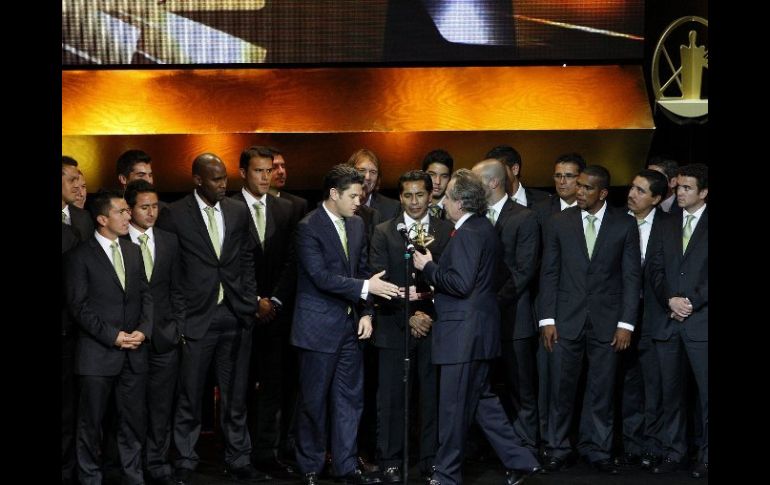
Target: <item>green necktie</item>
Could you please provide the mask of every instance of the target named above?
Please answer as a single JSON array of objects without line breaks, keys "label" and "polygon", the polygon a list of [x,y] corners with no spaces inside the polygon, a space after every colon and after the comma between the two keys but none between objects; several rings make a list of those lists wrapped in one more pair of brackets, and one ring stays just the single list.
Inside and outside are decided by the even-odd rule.
[{"label": "green necktie", "polygon": [[112,250],[112,259],[113,265],[115,269],[119,280],[123,289],[125,289],[125,271],[119,244],[116,239],[110,246]]},{"label": "green necktie", "polygon": [[433,217],[437,218],[441,218],[441,212],[442,208],[440,206],[436,205],[431,205],[429,208],[430,215]]},{"label": "green necktie", "polygon": [[141,234],[139,237],[140,243],[140,247],[143,259],[145,272],[147,277],[148,283],[151,279],[153,268],[153,260],[150,249],[147,242],[150,237],[146,234]]},{"label": "green necktie", "polygon": [[263,204],[259,200],[253,204],[255,211],[255,218],[258,235],[260,243],[264,248],[265,222],[265,217],[264,208]]},{"label": "green necktie", "polygon": [[496,222],[496,211],[493,207],[489,207],[487,210],[487,217],[488,219],[492,224],[494,226]]},{"label": "green necktie", "polygon": [[[221,249],[220,246],[219,235],[217,222],[214,214],[215,210],[213,207],[208,206],[203,209],[207,214],[209,223],[208,226],[208,232],[212,243],[214,247],[217,258],[219,258]],[[219,285],[219,291],[217,303],[220,304],[223,300],[223,287],[221,283]]]},{"label": "green necktie", "polygon": [[348,244],[345,227],[344,219],[339,219],[335,221],[342,244],[346,256],[349,260]]},{"label": "green necktie", "polygon": [[66,223],[66,215],[64,211],[62,211],[62,223]]},{"label": "green necktie", "polygon": [[683,254],[686,250],[693,232],[692,227],[692,222],[695,218],[695,215],[688,214],[686,217],[686,223],[683,230],[682,238]]},{"label": "green necktie", "polygon": [[596,231],[594,223],[597,219],[597,217],[590,214],[586,216],[588,223],[586,227],[585,234],[589,260],[591,259],[596,240]]}]

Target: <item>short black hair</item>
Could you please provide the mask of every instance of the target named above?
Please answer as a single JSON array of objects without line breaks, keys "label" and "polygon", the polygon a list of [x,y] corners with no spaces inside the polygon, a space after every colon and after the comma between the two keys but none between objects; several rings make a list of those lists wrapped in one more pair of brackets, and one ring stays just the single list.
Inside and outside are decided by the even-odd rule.
[{"label": "short black hair", "polygon": [[511,167],[517,164],[521,167],[522,163],[521,157],[518,151],[514,148],[508,145],[500,145],[491,149],[485,156],[486,159],[492,158],[496,159],[504,163],[506,166]]},{"label": "short black hair", "polygon": [[398,184],[398,191],[399,195],[403,193],[405,183],[409,182],[424,181],[426,190],[430,194],[433,188],[432,184],[432,180],[430,176],[425,172],[421,170],[411,170],[404,173],[399,177]]},{"label": "short black hair", "polygon": [[100,227],[96,218],[101,215],[108,216],[111,205],[111,199],[123,199],[123,196],[119,192],[105,189],[99,189],[93,196],[88,199],[90,203],[89,208],[90,213],[96,227]]},{"label": "short black hair", "polygon": [[252,158],[266,158],[272,161],[274,158],[274,152],[269,148],[265,146],[252,146],[243,150],[240,155],[239,164],[239,168],[246,170],[248,170],[249,163]]},{"label": "short black hair", "polygon": [[278,149],[274,147],[267,147],[267,150],[270,151],[273,156],[278,155],[282,155],[282,152]]},{"label": "short black hair", "polygon": [[650,191],[653,197],[656,196],[660,196],[664,198],[668,189],[668,181],[665,175],[655,170],[647,169],[643,169],[636,175],[645,178],[648,182],[650,187]]},{"label": "short black hair", "polygon": [[138,163],[146,163],[151,164],[152,162],[151,157],[144,151],[136,149],[131,149],[121,154],[117,160],[116,167],[117,175],[121,175],[128,177],[133,169],[134,165]]},{"label": "short black hair", "polygon": [[696,178],[698,191],[708,188],[708,167],[702,163],[693,163],[680,167],[677,173],[678,176],[684,176]]},{"label": "short black hair", "polygon": [[575,164],[578,168],[578,172],[582,172],[587,166],[585,159],[577,152],[573,152],[560,155],[555,161],[554,165],[561,163],[568,163]]},{"label": "short black hair", "polygon": [[449,169],[450,175],[453,170],[453,164],[454,162],[452,156],[445,150],[441,149],[437,149],[429,152],[424,158],[422,162],[422,170],[423,172],[427,171],[429,165],[433,163],[437,163],[445,165]]},{"label": "short black hair", "polygon": [[157,196],[157,191],[154,186],[145,180],[139,179],[127,184],[124,197],[129,207],[133,208],[136,203],[137,196],[142,193],[155,193]]},{"label": "short black hair", "polygon": [[581,173],[591,176],[597,177],[599,180],[599,189],[609,189],[611,180],[609,171],[604,167],[600,165],[588,165]]},{"label": "short black hair", "polygon": [[359,173],[355,168],[349,164],[337,164],[332,167],[328,173],[324,176],[323,183],[323,199],[328,200],[330,196],[330,191],[333,187],[339,192],[343,192],[349,188],[352,184],[363,184],[364,180],[364,176]]},{"label": "short black hair", "polygon": [[69,156],[63,156],[61,157],[62,161],[62,165],[67,165],[71,166],[78,167],[78,161],[73,158]]},{"label": "short black hair", "polygon": [[659,155],[657,155],[650,158],[647,163],[646,168],[649,168],[650,165],[655,165],[661,167],[665,173],[665,175],[669,180],[676,176],[679,168],[679,164],[675,160]]}]

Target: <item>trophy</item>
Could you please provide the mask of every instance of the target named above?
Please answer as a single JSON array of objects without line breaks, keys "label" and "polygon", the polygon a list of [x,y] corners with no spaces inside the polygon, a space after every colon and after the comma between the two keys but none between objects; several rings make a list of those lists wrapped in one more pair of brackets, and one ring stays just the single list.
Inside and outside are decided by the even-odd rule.
[{"label": "trophy", "polygon": [[425,254],[425,249],[435,240],[434,236],[430,235],[428,231],[422,223],[416,223],[409,229],[408,236],[409,238],[415,246],[415,249],[419,251],[423,254]]}]

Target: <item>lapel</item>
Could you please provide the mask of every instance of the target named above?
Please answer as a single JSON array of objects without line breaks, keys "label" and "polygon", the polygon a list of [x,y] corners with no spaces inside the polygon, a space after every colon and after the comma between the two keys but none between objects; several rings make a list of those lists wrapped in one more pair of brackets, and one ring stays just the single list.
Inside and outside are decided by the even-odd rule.
[{"label": "lapel", "polygon": [[[607,201],[605,199],[606,208],[604,217],[599,229],[592,256],[592,261],[596,260],[596,255],[601,254],[601,247],[607,240],[609,236],[607,234],[611,231],[614,224],[615,213],[610,208]],[[582,227],[582,220],[581,225]]]},{"label": "lapel", "polygon": [[165,249],[166,249],[164,245],[165,241],[164,236],[161,235],[159,230],[155,227],[153,230],[153,235],[155,239],[155,255],[153,261],[153,268],[151,277],[149,282],[151,285],[153,281],[158,273],[161,264],[165,261],[166,255]]},{"label": "lapel", "polygon": [[[335,226],[324,207],[319,207],[317,210],[317,215],[319,228],[326,233],[327,239],[334,242],[332,244],[335,248],[335,250],[341,262],[343,262],[343,267],[347,268],[348,276],[350,273],[350,262],[346,256],[340,238],[340,236]],[[350,251],[350,248],[349,226],[346,220],[345,226],[348,237],[348,247]]]},{"label": "lapel", "polygon": [[514,204],[518,204],[509,197],[506,197],[506,200],[495,222],[495,229],[499,229],[507,219],[513,213],[514,209]]},{"label": "lapel", "polygon": [[[682,256],[682,261],[684,261],[690,254],[693,250],[693,248],[699,244],[700,240],[706,236],[708,219],[708,208],[706,207],[692,234],[686,250]],[[680,230],[679,244],[680,246],[680,255],[681,253],[682,239],[681,234],[683,231],[683,226]],[[682,217],[684,217],[683,213]]]},{"label": "lapel", "polygon": [[272,237],[276,230],[275,211],[279,209],[273,196],[267,193],[266,202],[266,207],[265,214],[266,218],[265,227],[265,246],[267,245],[267,241]]},{"label": "lapel", "polygon": [[588,255],[587,245],[582,221],[582,211],[577,207],[564,210],[568,210],[573,209],[573,215],[569,219],[568,223],[572,226],[572,230],[575,234],[580,246],[582,254],[586,262],[590,262]]},{"label": "lapel", "polygon": [[[111,278],[114,283],[121,291],[125,292],[118,278],[115,268],[101,246],[94,236],[89,241],[92,249],[95,253],[96,258],[104,267],[105,272],[111,275]],[[125,273],[128,274],[128,270],[125,257],[121,246],[121,254],[123,261]],[[128,284],[128,280],[126,277],[126,284]],[[124,245],[125,241],[123,241]]]}]

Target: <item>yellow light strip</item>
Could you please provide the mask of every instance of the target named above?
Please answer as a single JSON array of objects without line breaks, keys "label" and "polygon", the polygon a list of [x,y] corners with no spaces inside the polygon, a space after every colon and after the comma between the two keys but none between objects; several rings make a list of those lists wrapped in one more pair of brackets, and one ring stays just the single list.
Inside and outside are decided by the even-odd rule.
[{"label": "yellow light strip", "polygon": [[514,18],[521,20],[569,29],[582,31],[615,37],[626,38],[632,40],[643,41],[644,37],[603,29],[599,29],[591,27],[578,25],[538,18],[515,14]]}]

